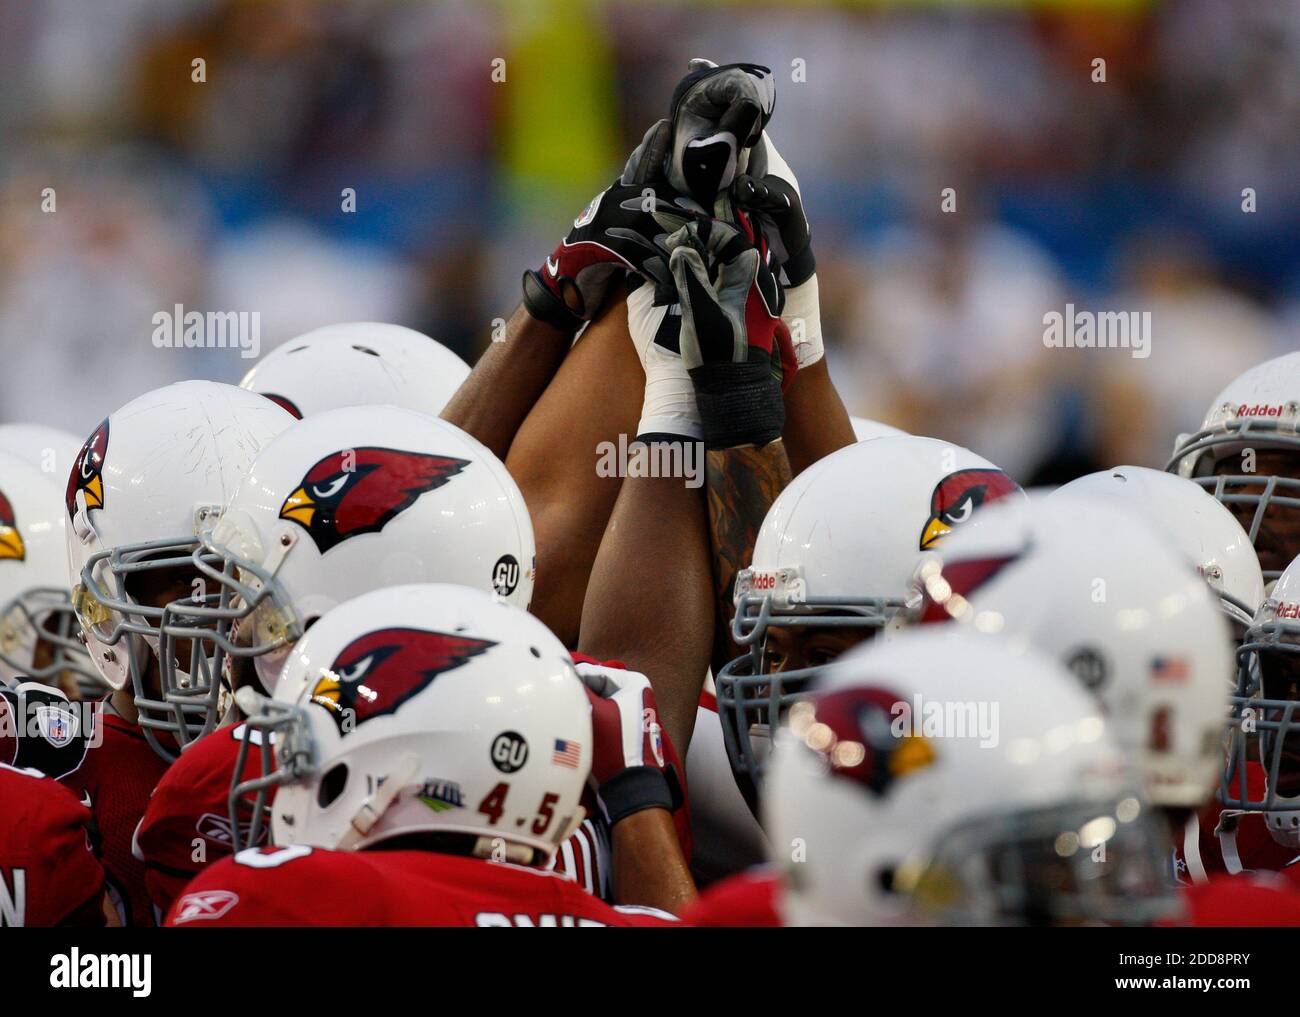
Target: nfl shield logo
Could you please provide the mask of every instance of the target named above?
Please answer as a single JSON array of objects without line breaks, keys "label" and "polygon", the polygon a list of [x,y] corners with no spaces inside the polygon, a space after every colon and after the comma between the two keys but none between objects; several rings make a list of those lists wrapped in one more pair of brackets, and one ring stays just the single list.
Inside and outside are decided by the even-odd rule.
[{"label": "nfl shield logo", "polygon": [[44,739],[56,748],[66,747],[76,737],[79,726],[78,718],[72,710],[54,705],[41,704],[35,707],[35,713],[40,733]]},{"label": "nfl shield logo", "polygon": [[662,768],[665,762],[663,748],[662,727],[656,722],[652,722],[649,727],[650,745],[655,761],[658,767]]},{"label": "nfl shield logo", "polygon": [[588,224],[593,221],[600,206],[601,200],[604,197],[603,192],[593,199],[579,216],[574,220],[574,228],[580,228]]}]

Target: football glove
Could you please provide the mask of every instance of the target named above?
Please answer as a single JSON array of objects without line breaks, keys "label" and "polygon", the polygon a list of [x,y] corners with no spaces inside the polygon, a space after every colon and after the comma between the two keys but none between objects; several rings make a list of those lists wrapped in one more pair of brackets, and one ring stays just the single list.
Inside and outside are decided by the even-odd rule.
[{"label": "football glove", "polygon": [[766,245],[742,213],[737,216],[741,229],[719,220],[694,221],[679,228],[666,240],[671,253],[669,264],[682,310],[679,344],[682,361],[694,386],[704,439],[708,448],[721,449],[750,444],[762,446],[779,437],[785,421],[782,391],[798,370],[788,329],[780,317],[782,292],[766,260]]}]

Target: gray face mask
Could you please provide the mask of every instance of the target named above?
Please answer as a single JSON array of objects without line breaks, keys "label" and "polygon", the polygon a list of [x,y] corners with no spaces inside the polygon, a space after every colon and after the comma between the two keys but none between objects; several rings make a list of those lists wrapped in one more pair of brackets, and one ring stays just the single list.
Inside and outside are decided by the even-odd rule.
[{"label": "gray face mask", "polygon": [[692,62],[692,73],[679,85],[673,99],[671,119],[673,139],[667,166],[669,183],[676,189],[690,195],[705,207],[711,207],[718,193],[727,189],[738,174],[746,171],[750,148],[758,142],[774,108],[775,90],[770,70],[751,64],[717,66],[699,59]]}]

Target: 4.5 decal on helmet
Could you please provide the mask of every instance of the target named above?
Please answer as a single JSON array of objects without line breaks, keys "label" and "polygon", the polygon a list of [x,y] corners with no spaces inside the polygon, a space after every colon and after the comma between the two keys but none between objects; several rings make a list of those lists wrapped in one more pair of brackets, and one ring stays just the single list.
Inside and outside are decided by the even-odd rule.
[{"label": "4.5 decal on helmet", "polygon": [[931,514],[921,532],[919,547],[923,550],[931,548],[954,528],[966,522],[979,507],[1020,491],[1020,487],[999,469],[971,468],[949,474],[937,484],[931,496]]},{"label": "4.5 decal on helmet", "polygon": [[420,495],[443,486],[468,466],[469,460],[389,448],[367,447],[336,451],[315,462],[281,506],[278,517],[296,523],[309,533],[322,554],[352,536],[380,531],[394,517],[413,504]]},{"label": "4.5 decal on helmet", "polygon": [[0,560],[14,560],[21,561],[25,560],[26,551],[24,542],[18,529],[14,510],[11,502],[4,493],[0,490]]},{"label": "4.5 decal on helmet", "polygon": [[66,490],[66,505],[69,517],[75,519],[77,510],[76,497],[78,491],[84,491],[87,510],[104,508],[104,492],[102,474],[109,437],[109,423],[106,418],[89,437],[78,454],[71,469]]},{"label": "4.5 decal on helmet", "polygon": [[395,712],[400,705],[429,685],[437,676],[460,666],[494,646],[495,642],[433,631],[409,628],[388,628],[370,632],[352,641],[338,654],[330,668],[322,673],[312,688],[310,702],[329,711],[341,733],[346,733],[370,719]]}]

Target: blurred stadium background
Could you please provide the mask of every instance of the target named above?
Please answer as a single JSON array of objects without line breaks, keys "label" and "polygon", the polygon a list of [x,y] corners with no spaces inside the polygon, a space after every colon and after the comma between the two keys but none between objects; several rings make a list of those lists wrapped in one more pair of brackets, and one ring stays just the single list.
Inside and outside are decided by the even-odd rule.
[{"label": "blurred stadium background", "polygon": [[[82,433],[134,394],[185,376],[236,381],[251,363],[231,350],[155,350],[151,316],[169,308],[261,311],[263,350],[311,327],[345,319],[380,319],[419,327],[473,360],[495,319],[512,312],[522,269],[538,263],[589,197],[613,177],[693,56],[762,62],[777,71],[778,97],[771,135],[800,178],[818,253],[824,325],[835,375],[851,411],[974,447],[1025,481],[1052,482],[1119,461],[1161,466],[1177,431],[1194,428],[1214,393],[1242,368],[1300,343],[1300,6],[1295,0],[1033,3],[734,3],[550,0],[489,3],[349,0],[0,0],[0,419],[41,421]],[[1045,349],[1042,316],[1070,302],[1081,308],[1152,311],[1152,353]],[[939,214],[942,188],[957,189],[957,214]],[[206,83],[190,82],[193,58],[206,60]],[[44,187],[57,193],[57,213],[40,211]],[[1243,213],[1242,189],[1255,189],[1259,211]],[[340,210],[345,187],[357,190],[356,213]],[[1106,83],[1090,80],[1094,58],[1106,60]],[[505,82],[492,81],[495,59],[504,59]]]}]

